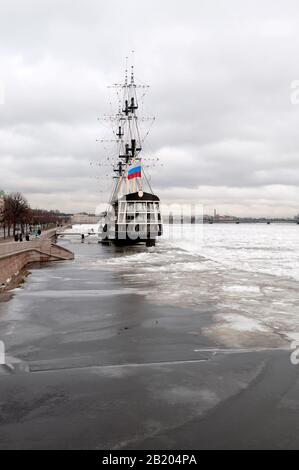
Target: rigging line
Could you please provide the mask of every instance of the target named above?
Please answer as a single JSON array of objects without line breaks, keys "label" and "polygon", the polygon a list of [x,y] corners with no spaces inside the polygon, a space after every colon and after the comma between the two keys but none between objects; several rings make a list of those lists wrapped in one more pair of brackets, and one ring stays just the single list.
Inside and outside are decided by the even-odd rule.
[{"label": "rigging line", "polygon": [[131,122],[129,118],[128,121],[129,131],[130,139],[132,139],[132,135]]},{"label": "rigging line", "polygon": [[138,108],[138,103],[139,99],[138,101],[137,91],[135,87],[133,90],[133,95],[135,99],[136,105]]},{"label": "rigging line", "polygon": [[[111,118],[110,122],[112,130],[113,135],[115,136],[116,132],[116,121],[115,124]],[[111,115],[113,114],[113,110],[112,103],[110,100],[110,109]]]},{"label": "rigging line", "polygon": [[112,134],[115,135],[114,129],[114,125],[112,120],[108,120],[110,121],[111,131],[112,129]]},{"label": "rigging line", "polygon": [[153,155],[154,157],[156,154],[156,152],[153,147],[151,143],[151,141],[147,141],[146,145],[146,149],[148,149],[148,153]]},{"label": "rigging line", "polygon": [[116,183],[114,191],[112,198],[115,199],[115,197],[119,192],[120,187],[122,182],[122,176],[120,177],[116,180]]},{"label": "rigging line", "polygon": [[141,142],[144,143],[150,132],[153,126],[155,119],[154,117],[153,119],[148,130],[144,136]]},{"label": "rigging line", "polygon": [[145,88],[145,91],[143,93],[140,98],[140,102],[142,103],[144,98],[146,95],[148,91],[148,88]]},{"label": "rigging line", "polygon": [[111,192],[110,193],[109,202],[107,203],[107,207],[106,212],[108,212],[109,207],[111,204],[112,200],[117,188],[117,182],[115,183],[113,183]]},{"label": "rigging line", "polygon": [[154,194],[151,186],[146,174],[143,165],[142,167],[142,171],[148,185],[151,193]]},{"label": "rigging line", "polygon": [[109,202],[107,204],[106,211],[107,213],[110,203],[110,201],[112,197],[112,192],[111,190],[109,200],[108,199]]},{"label": "rigging line", "polygon": [[[138,117],[134,112],[133,118],[134,116],[134,122],[136,130],[136,134],[138,139],[139,146],[141,146],[141,141],[142,143],[140,136],[139,128],[138,123]],[[136,89],[134,94],[135,96],[135,101],[137,107],[138,105],[137,96]]]},{"label": "rigging line", "polygon": [[138,127],[137,115],[135,118],[135,123],[137,132],[138,142],[139,140],[139,145],[141,148],[141,145],[143,142],[140,137],[139,126]]},{"label": "rigging line", "polygon": [[[137,117],[134,113],[134,121],[136,130],[136,134],[138,141],[139,147],[141,147],[142,140],[141,140],[139,128],[138,121],[138,115]],[[136,97],[136,101],[137,103],[137,99]]]}]

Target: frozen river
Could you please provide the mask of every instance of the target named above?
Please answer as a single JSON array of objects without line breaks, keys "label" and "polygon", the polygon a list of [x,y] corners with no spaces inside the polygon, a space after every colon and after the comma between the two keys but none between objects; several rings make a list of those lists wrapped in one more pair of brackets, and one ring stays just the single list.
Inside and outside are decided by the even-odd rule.
[{"label": "frozen river", "polygon": [[235,448],[298,448],[297,425],[299,417],[299,369],[290,362],[290,343],[299,331],[298,225],[218,225],[200,226],[166,226],[163,238],[152,248],[139,247],[121,248],[100,245],[94,237],[87,237],[83,244],[78,236],[58,242],[75,252],[75,260],[32,267],[24,284],[13,291],[11,300],[0,303],[0,340],[5,343],[7,361],[11,367],[0,366],[0,448],[168,449]]},{"label": "frozen river", "polygon": [[116,253],[104,259],[96,259],[90,263],[90,269],[94,271],[104,268],[116,273],[126,286],[134,289],[156,303],[203,309],[207,303],[216,307],[212,325],[203,331],[206,335],[215,337],[221,343],[227,346],[270,346],[287,345],[292,338],[296,338],[299,331],[299,248],[298,225],[282,224],[216,224],[212,225],[183,225],[165,226],[163,238],[152,249],[136,248]]}]

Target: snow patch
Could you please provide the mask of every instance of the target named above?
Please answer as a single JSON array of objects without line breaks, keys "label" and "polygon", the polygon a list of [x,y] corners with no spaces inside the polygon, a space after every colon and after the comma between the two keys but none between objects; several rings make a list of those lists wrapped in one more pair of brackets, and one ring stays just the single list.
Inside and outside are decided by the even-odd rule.
[{"label": "snow patch", "polygon": [[237,314],[232,314],[230,315],[221,315],[221,319],[228,323],[230,328],[240,331],[245,331],[252,332],[257,331],[264,332],[268,332],[268,329],[259,322],[250,318]]},{"label": "snow patch", "polygon": [[237,293],[246,293],[246,292],[251,294],[252,293],[261,294],[260,289],[258,286],[254,286],[238,285],[233,285],[229,286],[223,286],[223,290],[228,292]]}]

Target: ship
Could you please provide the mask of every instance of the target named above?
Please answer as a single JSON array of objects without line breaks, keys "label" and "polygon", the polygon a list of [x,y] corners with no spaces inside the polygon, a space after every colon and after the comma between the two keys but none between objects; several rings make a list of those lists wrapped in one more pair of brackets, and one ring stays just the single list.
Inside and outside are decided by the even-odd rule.
[{"label": "ship", "polygon": [[163,231],[160,204],[160,199],[153,191],[143,163],[144,158],[142,150],[143,140],[139,127],[138,114],[139,110],[138,89],[145,87],[135,83],[134,70],[132,65],[130,78],[126,69],[123,83],[113,85],[121,96],[117,113],[111,120],[115,144],[116,142],[113,167],[113,186],[106,211],[104,212],[102,222],[99,227],[99,242],[124,246],[129,245],[144,244],[148,247],[155,246],[156,239],[161,236]]}]

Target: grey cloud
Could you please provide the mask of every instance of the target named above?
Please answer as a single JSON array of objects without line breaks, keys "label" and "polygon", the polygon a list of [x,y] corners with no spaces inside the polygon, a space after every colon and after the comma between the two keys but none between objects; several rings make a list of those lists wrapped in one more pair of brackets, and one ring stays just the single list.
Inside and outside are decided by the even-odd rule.
[{"label": "grey cloud", "polygon": [[0,108],[0,155],[1,161],[0,184],[5,190],[23,190],[34,205],[72,210],[92,210],[109,192],[105,175],[108,170],[90,166],[90,161],[100,160],[112,153],[112,145],[101,146],[95,142],[98,137],[110,137],[109,126],[96,121],[97,116],[110,112],[111,91],[105,86],[122,79],[125,56],[135,49],[136,80],[149,83],[151,87],[146,97],[144,113],[158,118],[145,145],[145,154],[156,154],[164,165],[151,169],[152,184],[166,202],[193,200],[206,204],[209,211],[215,204],[224,211],[267,215],[279,211],[283,214],[295,214],[297,210],[298,162],[299,135],[298,131],[299,107],[290,103],[290,81],[299,78],[297,61],[299,41],[298,6],[296,1],[257,2],[219,1],[160,1],[143,2],[137,1],[59,0],[12,0],[2,2],[0,20],[0,78],[6,84],[6,101]]}]

